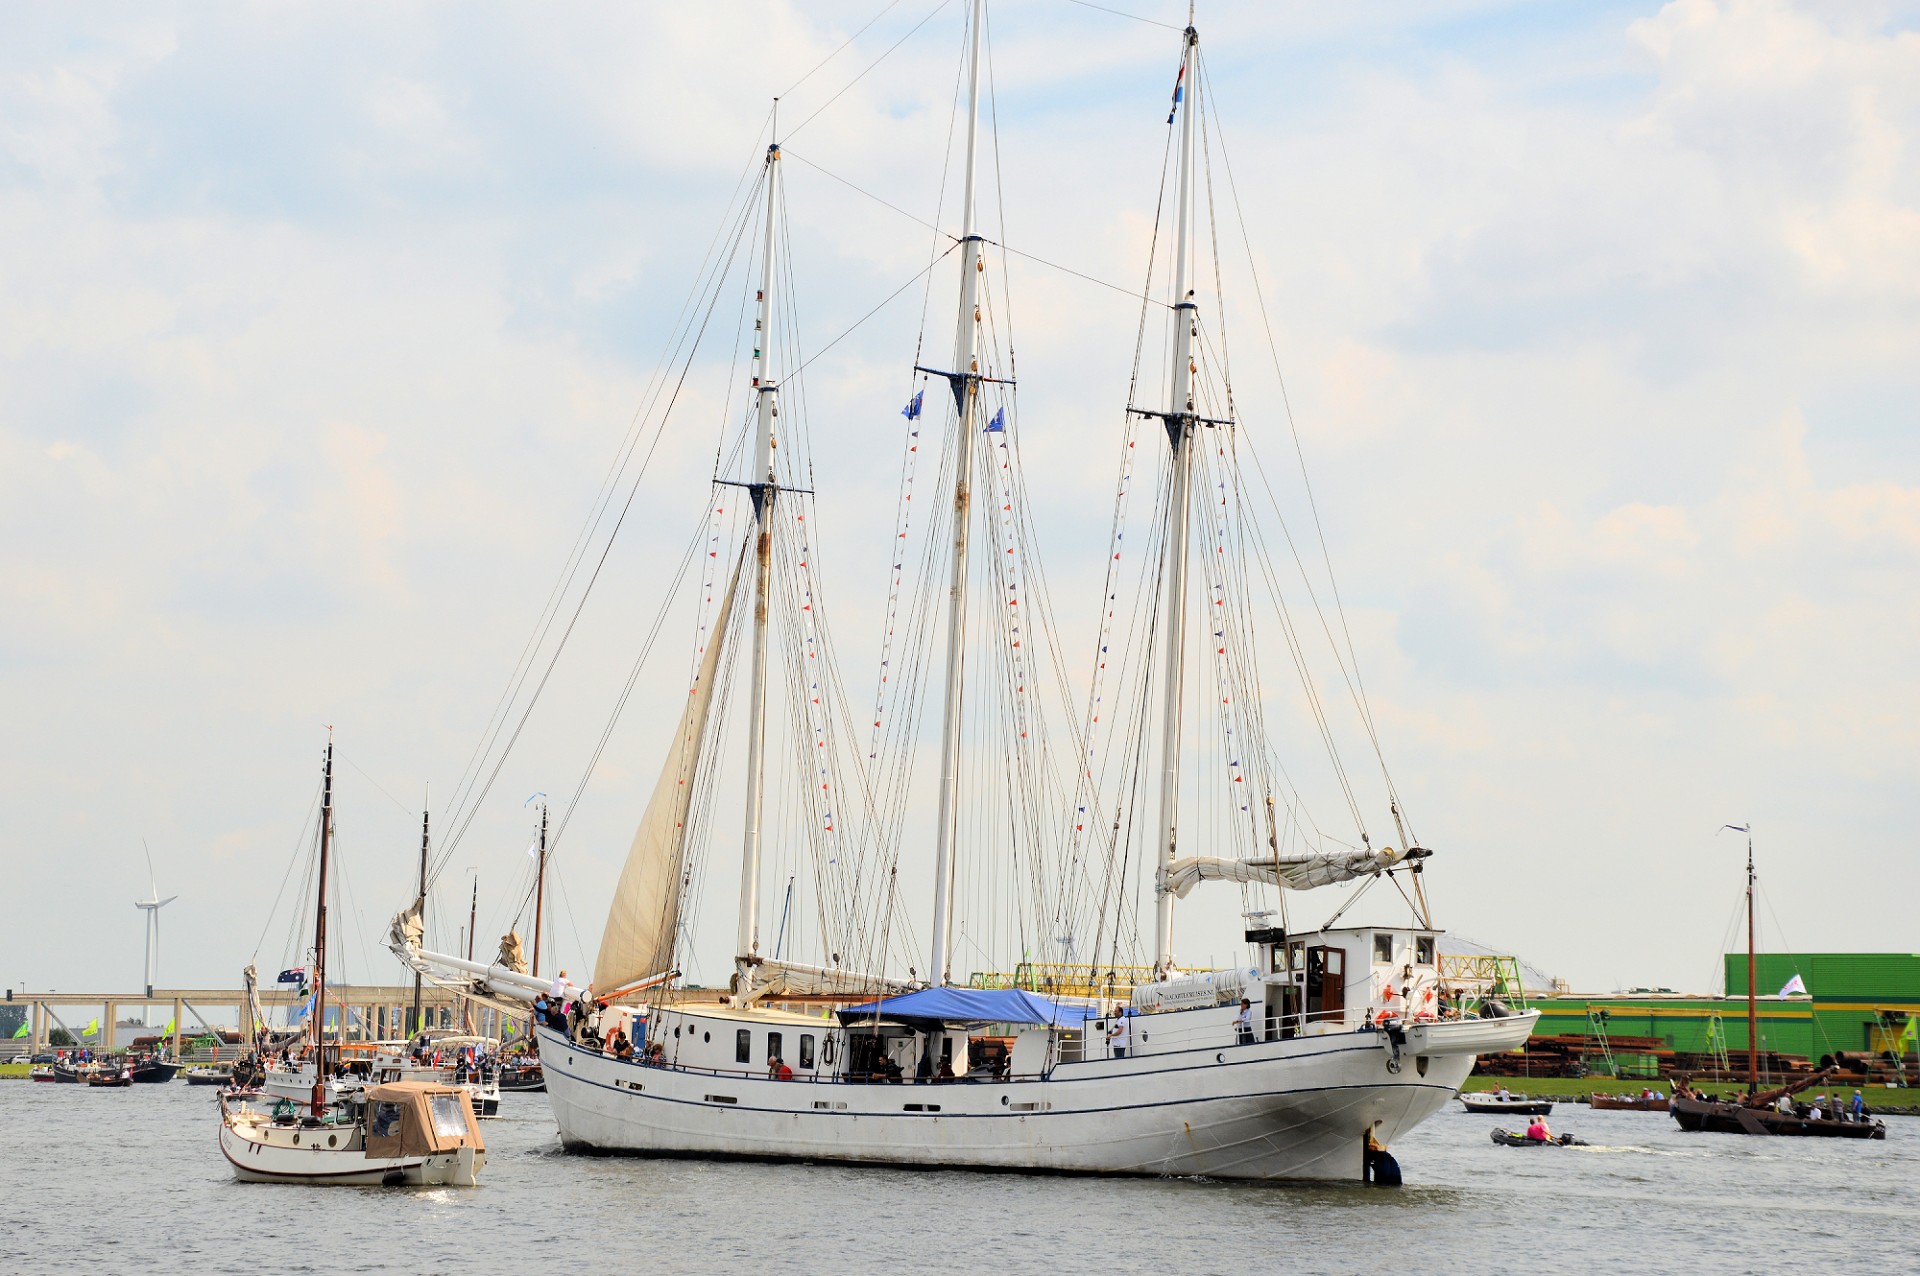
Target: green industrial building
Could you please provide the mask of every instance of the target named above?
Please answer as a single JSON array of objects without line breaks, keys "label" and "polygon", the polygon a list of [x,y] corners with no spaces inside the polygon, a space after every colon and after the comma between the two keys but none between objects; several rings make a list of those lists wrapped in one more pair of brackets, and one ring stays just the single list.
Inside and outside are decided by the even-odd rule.
[{"label": "green industrial building", "polygon": [[[1912,1037],[1904,1038],[1910,1018],[1920,1016],[1920,954],[1762,953],[1756,957],[1757,1013],[1761,1049],[1819,1060],[1838,1051],[1893,1051],[1910,1056],[1916,1051]],[[1596,1035],[1596,1019],[1610,1036],[1661,1038],[1674,1051],[1709,1054],[1718,1049],[1736,1055],[1747,1051],[1747,956],[1741,953],[1725,955],[1725,996],[1710,996],[1643,990],[1607,995],[1556,994],[1534,998],[1531,1005],[1542,1013],[1537,1035]],[[1797,975],[1807,994],[1779,995]]]}]

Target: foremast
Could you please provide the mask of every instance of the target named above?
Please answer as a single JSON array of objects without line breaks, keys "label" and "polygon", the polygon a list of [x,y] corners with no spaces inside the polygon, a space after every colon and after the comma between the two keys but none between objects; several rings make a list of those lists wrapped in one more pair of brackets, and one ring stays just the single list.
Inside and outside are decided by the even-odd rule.
[{"label": "foremast", "polygon": [[970,31],[968,109],[962,211],[961,270],[954,368],[945,374],[956,398],[956,473],[953,504],[953,542],[945,672],[941,763],[936,844],[934,913],[928,978],[931,984],[942,987],[951,981],[951,930],[959,793],[959,763],[964,701],[965,632],[968,596],[968,556],[975,425],[979,385],[979,276],[983,271],[982,240],[975,230],[980,63],[984,0],[973,0]]},{"label": "foremast", "polygon": [[1195,412],[1193,340],[1197,314],[1189,281],[1191,267],[1194,127],[1198,94],[1197,31],[1191,24],[1183,33],[1183,55],[1174,97],[1180,128],[1174,251],[1174,338],[1167,410],[1161,416],[1171,448],[1172,468],[1166,544],[1166,596],[1163,713],[1161,731],[1160,833],[1155,863],[1155,976],[1166,978],[1173,968],[1172,915],[1175,896],[1167,875],[1177,855],[1177,843],[1191,500],[1190,477],[1193,434],[1201,420]]},{"label": "foremast", "polygon": [[331,796],[333,744],[329,733],[323,764],[323,791],[321,807],[314,960],[314,1002],[310,1019],[315,1047],[314,1085],[312,1095],[312,1113],[317,1118],[323,1115],[325,1088],[330,1072],[324,1023],[326,1003],[327,893],[329,874],[331,830]]},{"label": "foremast", "polygon": [[773,463],[778,393],[771,360],[780,148],[777,138],[768,147],[765,165],[766,204],[761,283],[757,299],[752,385],[756,398],[755,447],[748,482],[754,517],[754,583],[742,869],[736,951],[740,995],[748,995],[756,966],[760,965],[758,920],[762,870],[762,827],[764,800],[766,682],[774,505],[779,491]]}]

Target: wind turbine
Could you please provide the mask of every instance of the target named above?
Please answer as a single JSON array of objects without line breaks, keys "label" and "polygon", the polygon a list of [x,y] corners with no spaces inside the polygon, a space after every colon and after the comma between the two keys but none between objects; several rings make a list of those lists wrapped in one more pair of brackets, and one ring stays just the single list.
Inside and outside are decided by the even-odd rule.
[{"label": "wind turbine", "polygon": [[[146,933],[143,951],[144,973],[144,987],[147,995],[152,996],[154,966],[157,962],[158,934],[158,910],[177,899],[177,895],[162,899],[158,897],[150,851],[143,836],[142,842],[150,873],[150,897],[144,901],[135,901],[135,906],[146,913]],[[143,1023],[147,1009],[143,1007]]]}]

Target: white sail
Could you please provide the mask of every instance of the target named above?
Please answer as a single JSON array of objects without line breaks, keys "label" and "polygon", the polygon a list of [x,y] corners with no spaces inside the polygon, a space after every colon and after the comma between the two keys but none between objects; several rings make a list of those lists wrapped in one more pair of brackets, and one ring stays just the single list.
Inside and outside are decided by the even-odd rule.
[{"label": "white sail", "polygon": [[1231,859],[1212,857],[1183,857],[1169,863],[1163,876],[1164,889],[1177,897],[1185,897],[1199,881],[1211,880],[1272,884],[1302,890],[1379,874],[1410,858],[1390,846],[1376,850],[1343,854]]},{"label": "white sail", "polygon": [[907,982],[863,972],[768,959],[748,965],[740,963],[747,978],[739,983],[741,1001],[749,1002],[771,996],[881,995],[905,991],[914,986]]},{"label": "white sail", "polygon": [[739,571],[737,564],[710,631],[707,648],[660,776],[634,838],[612,899],[591,986],[602,991],[617,988],[669,969],[680,914],[687,817],[706,730],[717,664],[724,644]]}]

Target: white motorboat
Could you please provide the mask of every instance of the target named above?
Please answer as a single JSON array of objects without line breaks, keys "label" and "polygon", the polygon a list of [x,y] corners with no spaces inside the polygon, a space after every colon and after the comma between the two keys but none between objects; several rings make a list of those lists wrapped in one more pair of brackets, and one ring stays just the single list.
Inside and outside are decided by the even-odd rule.
[{"label": "white motorboat", "polygon": [[474,1186],[485,1163],[485,1145],[468,1097],[458,1089],[419,1081],[372,1086],[349,1102],[315,1117],[307,1110],[281,1116],[223,1102],[219,1145],[240,1181],[353,1186]]},{"label": "white motorboat", "polygon": [[[1172,210],[1172,280],[1162,303],[1169,354],[1164,407],[1126,407],[1126,448],[1139,421],[1150,445],[1163,427],[1169,449],[1133,620],[1115,620],[1119,585],[1110,573],[1097,665],[1132,642],[1125,692],[1095,680],[1069,744],[1050,754],[1028,740],[1047,723],[1027,684],[1043,676],[1035,602],[1025,489],[1006,441],[1015,427],[1011,343],[1001,346],[975,205],[983,0],[974,0],[970,30],[956,342],[950,371],[913,366],[952,391],[936,536],[950,537],[950,581],[930,565],[910,629],[929,652],[944,598],[946,651],[929,955],[923,968],[897,948],[899,819],[914,772],[911,736],[887,736],[876,708],[872,747],[845,750],[858,779],[845,781],[834,747],[854,725],[837,718],[806,528],[813,462],[794,459],[807,431],[789,420],[774,438],[779,397],[781,145],[776,132],[751,201],[764,200],[750,403],[737,454],[752,457],[742,481],[722,480],[709,515],[718,530],[724,505],[745,523],[736,558],[714,533],[689,693],[615,892],[579,1030],[536,1027],[539,1056],[563,1145],[604,1152],[1255,1179],[1397,1179],[1387,1146],[1451,1100],[1479,1055],[1520,1046],[1537,1014],[1443,1015],[1436,937],[1420,881],[1429,852],[1413,841],[1390,777],[1381,796],[1402,849],[1373,844],[1351,778],[1334,762],[1355,829],[1337,840],[1306,816],[1265,725],[1251,601],[1259,573],[1227,556],[1250,556],[1224,343],[1204,333],[1198,291],[1196,187],[1202,76],[1197,32],[1183,31],[1167,145],[1177,162]],[[734,976],[724,1004],[697,1001],[673,988],[694,910],[681,892],[708,877],[702,831],[713,818],[712,708],[721,684],[745,689],[745,804]],[[978,988],[953,986],[956,894],[974,876],[1035,902],[1017,920],[1068,972],[1054,998],[984,975]],[[1277,906],[1247,910],[1246,967],[1194,972],[1174,960],[1175,902],[1206,882],[1230,883]],[[489,964],[423,950],[418,905],[396,917],[389,944],[407,965],[450,988],[484,988],[519,1007],[550,990],[512,957]],[[762,820],[770,806],[792,817],[789,882],[809,874],[819,916],[807,962],[791,951],[786,908],[763,908]],[[766,801],[770,626],[776,622],[788,680],[776,687],[795,754],[780,804]],[[1389,878],[1408,905],[1405,923],[1334,927],[1366,886]],[[1321,927],[1293,930],[1286,920],[1289,896],[1348,881],[1361,883]],[[1123,450],[1109,559],[1122,562],[1121,520],[1136,455]],[[1333,646],[1377,755],[1379,740],[1343,648]],[[910,398],[904,475],[914,466],[924,389]],[[970,631],[966,608],[982,577],[997,592]],[[967,565],[974,521],[995,537],[983,564]],[[1184,726],[1211,713],[1216,734],[1182,747]],[[1210,852],[1194,855],[1178,837],[1183,809]],[[783,996],[833,1004],[826,1018],[778,1006]],[[965,716],[970,675],[997,697]],[[1335,751],[1313,683],[1306,694],[1326,749]],[[1181,801],[1183,759],[1209,786]],[[1102,701],[1128,703],[1124,727],[1101,718]],[[1134,900],[1151,893],[1150,941]],[[1075,934],[1095,936],[1093,958],[1074,949]],[[853,835],[848,805],[875,827]],[[1050,780],[1058,756],[1079,774]],[[729,222],[744,241],[751,208]],[[1300,634],[1283,621],[1298,666]],[[962,796],[968,768],[981,795]]]}]

